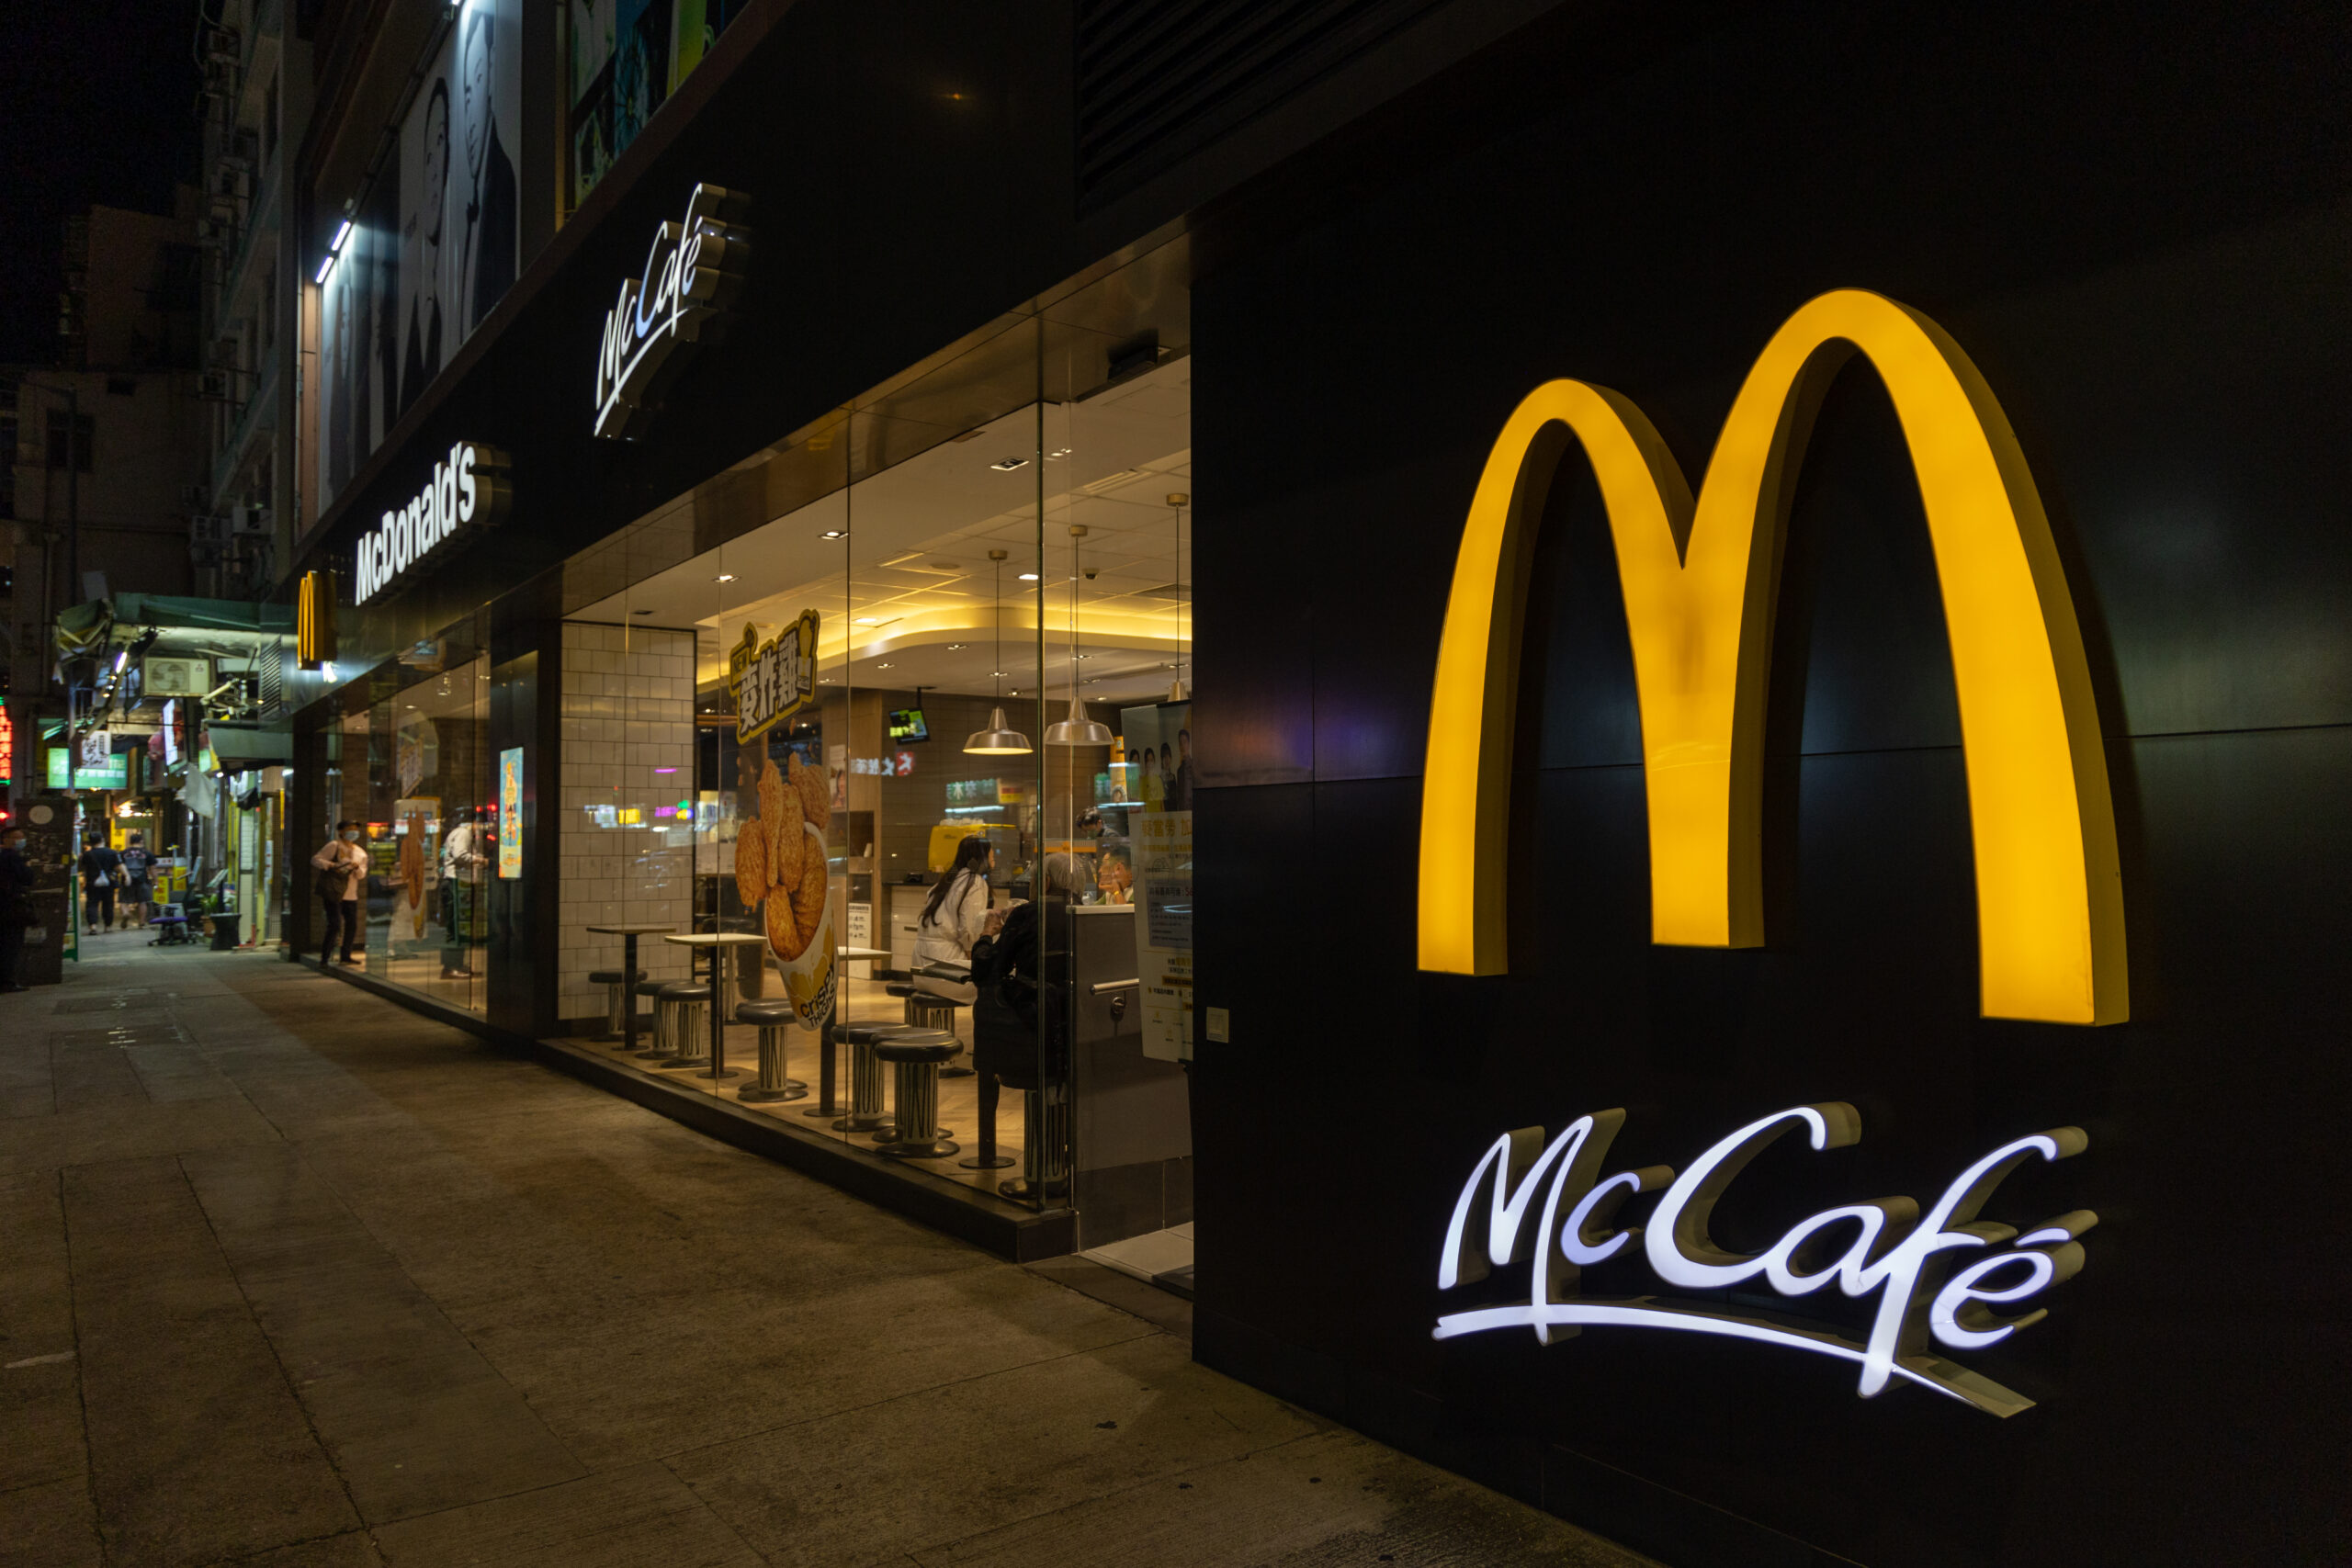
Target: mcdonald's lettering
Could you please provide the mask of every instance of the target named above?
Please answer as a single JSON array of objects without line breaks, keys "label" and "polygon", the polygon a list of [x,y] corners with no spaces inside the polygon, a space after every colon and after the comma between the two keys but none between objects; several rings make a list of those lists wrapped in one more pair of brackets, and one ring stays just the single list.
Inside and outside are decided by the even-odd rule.
[{"label": "mcdonald's lettering", "polygon": [[1419,967],[1481,976],[1507,969],[1504,875],[1515,691],[1527,577],[1546,488],[1572,437],[1593,468],[1607,514],[1629,626],[1642,732],[1650,854],[1653,942],[1668,945],[1746,947],[1763,943],[1760,837],[1766,693],[1789,495],[1820,397],[1839,366],[1857,352],[1871,362],[1890,394],[1919,485],[1939,582],[1960,708],[1975,868],[1982,1013],[1989,1017],[2079,1024],[2118,1023],[2128,1016],[2121,889],[2101,733],[2077,620],[2044,509],[2008,421],[1981,374],[1951,336],[1917,311],[1871,292],[1838,289],[1803,305],[1768,342],[1737,393],[1696,497],[1651,422],[1623,394],[1577,380],[1548,381],[1524,398],[1494,444],[1474,494],[1453,574],[1434,682],[1421,825]]}]

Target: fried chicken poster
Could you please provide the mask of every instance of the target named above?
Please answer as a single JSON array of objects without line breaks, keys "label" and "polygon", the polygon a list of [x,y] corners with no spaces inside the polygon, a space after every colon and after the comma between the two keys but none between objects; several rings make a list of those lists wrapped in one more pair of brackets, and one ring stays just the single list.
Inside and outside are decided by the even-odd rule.
[{"label": "fried chicken poster", "polygon": [[826,768],[789,754],[786,771],[765,758],[757,779],[759,815],[742,823],[736,843],[735,868],[739,897],[746,908],[760,912],[767,942],[777,961],[796,1017],[804,1028],[817,1029],[831,1011],[834,985],[834,947],[825,834],[832,807],[832,784]]}]

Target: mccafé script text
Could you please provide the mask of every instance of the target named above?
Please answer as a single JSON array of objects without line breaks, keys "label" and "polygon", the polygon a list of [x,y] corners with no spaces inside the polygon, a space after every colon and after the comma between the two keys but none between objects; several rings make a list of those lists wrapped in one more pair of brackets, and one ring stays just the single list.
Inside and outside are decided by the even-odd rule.
[{"label": "mccaf\u00e9 script text", "polygon": [[[1739,1338],[1857,1363],[1860,1395],[1871,1397],[1902,1379],[2006,1417],[2034,1402],[1930,1352],[1928,1340],[1960,1350],[1994,1346],[2046,1315],[2038,1306],[2002,1316],[2079,1271],[2085,1258],[2078,1238],[2097,1222],[2088,1210],[2061,1214],[2025,1232],[1977,1217],[1999,1184],[2025,1160],[2069,1158],[2087,1146],[2083,1132],[2067,1126],[2017,1139],[1992,1150],[1956,1176],[1924,1214],[1913,1198],[1878,1199],[1828,1209],[1799,1222],[1760,1256],[1733,1255],[1710,1235],[1711,1215],[1747,1166],[1775,1141],[1802,1128],[1816,1152],[1858,1142],[1860,1118],[1851,1105],[1832,1101],[1778,1111],[1731,1133],[1678,1174],[1665,1166],[1599,1174],[1626,1114],[1618,1109],[1581,1117],[1547,1143],[1540,1126],[1504,1134],[1477,1162],[1453,1211],[1437,1276],[1441,1291],[1482,1280],[1497,1266],[1532,1260],[1530,1301],[1441,1315],[1435,1338],[1522,1325],[1548,1345],[1588,1325],[1660,1329]],[[1873,1301],[1868,1338],[1859,1345],[1831,1330],[1794,1327],[1702,1303],[1647,1297],[1602,1301],[1579,1295],[1579,1271],[1635,1250],[1665,1285],[1692,1292],[1765,1287],[1782,1297],[1802,1298],[1835,1285],[1845,1297]],[[1615,1225],[1616,1211],[1632,1196],[1659,1192],[1645,1227]],[[1489,1195],[1483,1227],[1474,1224],[1481,1192]],[[1540,1191],[1540,1218],[1527,1223]]]}]

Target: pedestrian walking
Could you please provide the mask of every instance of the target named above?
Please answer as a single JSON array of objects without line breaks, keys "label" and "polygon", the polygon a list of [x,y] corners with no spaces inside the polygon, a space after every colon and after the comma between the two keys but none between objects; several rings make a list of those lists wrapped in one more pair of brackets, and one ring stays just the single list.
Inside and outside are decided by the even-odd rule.
[{"label": "pedestrian walking", "polygon": [[91,835],[78,862],[85,890],[85,929],[93,935],[102,928],[110,931],[115,926],[116,900],[123,872],[121,856],[108,845],[102,835]]},{"label": "pedestrian walking", "polygon": [[153,876],[155,857],[145,848],[142,832],[133,831],[129,835],[125,848],[119,852],[122,870],[122,882],[119,904],[122,926],[145,928],[149,921],[153,901]]},{"label": "pedestrian walking", "polygon": [[21,959],[28,928],[38,921],[32,896],[34,874],[26,850],[26,833],[21,826],[11,824],[0,829],[0,995],[26,990],[20,980]]},{"label": "pedestrian walking", "polygon": [[347,820],[337,824],[335,833],[311,859],[316,895],[325,913],[321,946],[322,964],[334,962],[339,940],[341,963],[347,965],[360,964],[365,959],[355,955],[355,948],[364,949],[364,932],[358,901],[365,883],[369,860],[360,842],[364,825]]}]

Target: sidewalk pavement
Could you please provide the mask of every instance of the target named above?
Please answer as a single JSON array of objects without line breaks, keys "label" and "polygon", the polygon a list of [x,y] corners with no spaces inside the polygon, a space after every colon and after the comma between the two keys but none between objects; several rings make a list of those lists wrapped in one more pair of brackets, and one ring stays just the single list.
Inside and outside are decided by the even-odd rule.
[{"label": "sidewalk pavement", "polygon": [[1131,1313],[1068,1285],[1093,1265],[1014,1266],[340,983],[268,956],[149,949],[141,935],[92,938],[64,985],[0,998],[0,1561],[19,1568],[249,1563],[277,1568],[494,1564],[506,1568],[715,1568],[741,1564],[1196,1568],[1248,1564],[1634,1568],[1646,1561],[1191,1363],[1182,1311]]}]

